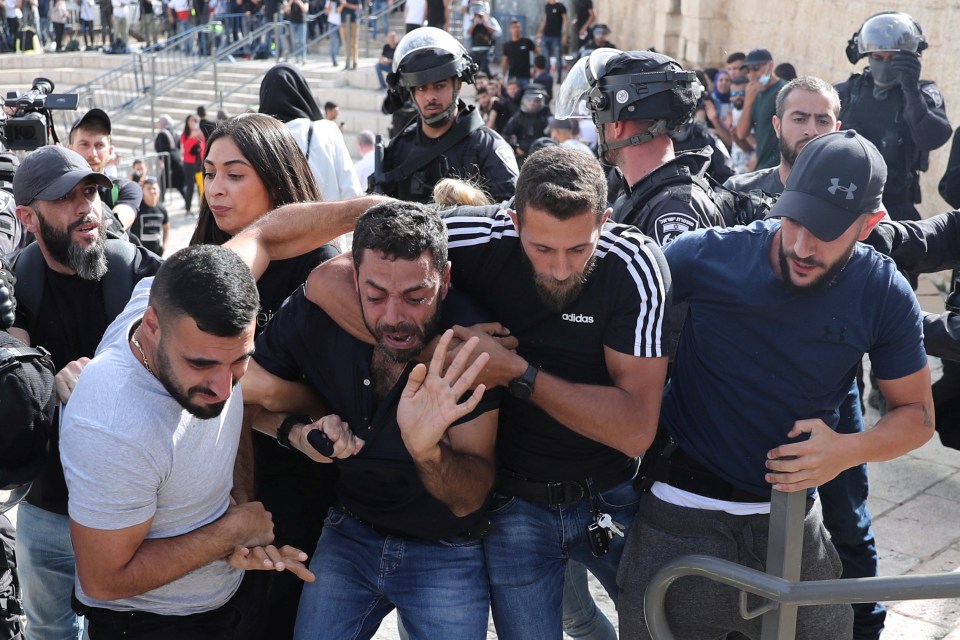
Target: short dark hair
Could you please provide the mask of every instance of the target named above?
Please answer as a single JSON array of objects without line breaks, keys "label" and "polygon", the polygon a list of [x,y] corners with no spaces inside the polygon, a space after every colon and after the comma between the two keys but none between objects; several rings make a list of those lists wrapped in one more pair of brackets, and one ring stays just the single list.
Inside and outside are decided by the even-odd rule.
[{"label": "short dark hair", "polygon": [[355,270],[360,268],[364,250],[370,249],[389,259],[414,260],[426,250],[431,252],[434,264],[441,272],[447,263],[447,236],[444,224],[436,211],[418,203],[395,200],[391,200],[370,208],[358,218],[353,235],[352,253]]},{"label": "short dark hair", "polygon": [[326,101],[324,105],[324,110],[329,110],[333,109],[338,108],[338,104],[332,101]]},{"label": "short dark hair", "polygon": [[779,78],[788,81],[790,81],[797,78],[797,73],[795,68],[790,62],[784,62],[776,66],[773,73]]},{"label": "short dark hair", "polygon": [[539,54],[534,57],[533,63],[535,67],[545,69],[547,68],[547,59],[545,55]]},{"label": "short dark hair", "polygon": [[557,219],[564,220],[577,216],[589,211],[600,217],[607,207],[607,181],[601,166],[596,158],[582,151],[558,145],[546,147],[530,155],[524,163],[516,185],[514,207],[521,222],[526,206],[531,205],[546,211]]},{"label": "short dark hair", "polygon": [[746,55],[743,51],[738,51],[730,54],[726,59],[725,64],[731,64],[737,62],[742,62],[746,59]]},{"label": "short dark hair", "polygon": [[785,103],[791,93],[795,90],[803,90],[808,92],[821,94],[831,99],[833,103],[833,113],[836,118],[839,118],[840,108],[840,97],[835,87],[829,83],[817,77],[811,76],[803,76],[790,81],[780,89],[775,99],[775,110],[776,116],[780,119],[784,118],[785,110]]},{"label": "short dark hair", "polygon": [[254,278],[249,268],[234,251],[220,246],[207,244],[187,247],[176,252],[165,260],[157,273],[150,292],[150,302],[161,321],[185,315],[194,320],[201,331],[220,337],[233,337],[239,335],[250,326],[259,309],[259,297]]}]

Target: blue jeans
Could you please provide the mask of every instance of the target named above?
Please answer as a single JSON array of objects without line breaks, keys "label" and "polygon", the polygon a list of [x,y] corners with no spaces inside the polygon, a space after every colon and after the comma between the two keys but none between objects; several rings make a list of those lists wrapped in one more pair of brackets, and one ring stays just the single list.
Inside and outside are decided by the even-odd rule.
[{"label": "blue jeans", "polygon": [[[370,30],[372,38],[377,38],[379,33],[385,35],[389,30],[388,19],[389,13],[384,13],[380,18],[376,19],[370,18]],[[385,10],[388,4],[388,0],[373,0],[371,10],[371,16]]]},{"label": "blue jeans", "polygon": [[385,79],[385,74],[392,72],[392,65],[378,62],[375,65],[375,70],[378,78],[379,84],[379,89],[386,89],[387,87]]},{"label": "blue jeans", "polygon": [[329,32],[330,53],[332,62],[336,65],[338,55],[339,55],[342,42],[339,27],[337,26],[331,26]]},{"label": "blue jeans", "polygon": [[548,70],[550,67],[552,58],[555,57],[556,61],[556,72],[558,85],[562,80],[563,63],[562,46],[562,37],[542,36],[542,53],[547,59]]},{"label": "blue jeans", "polygon": [[355,518],[331,508],[309,567],[316,575],[316,581],[305,585],[301,596],[294,636],[295,640],[318,640],[322,638],[369,639],[375,634],[383,618],[395,607],[401,617],[411,640],[454,638],[460,640],[485,640],[489,605],[488,587],[481,544],[478,540],[463,538],[433,541],[404,539],[377,533]]},{"label": "blue jeans", "polygon": [[28,637],[32,640],[62,640],[83,637],[83,620],[71,609],[71,596],[75,579],[75,559],[70,536],[69,520],[67,516],[56,514],[21,501],[18,510],[16,537],[17,572],[22,586],[24,607],[27,619]]},{"label": "blue jeans", "polygon": [[[488,516],[493,526],[491,532],[484,540],[484,549],[490,581],[492,613],[500,640],[532,640],[561,639],[563,632],[563,594],[567,560],[573,559],[586,566],[601,583],[615,603],[619,598],[616,575],[620,557],[624,547],[624,538],[613,536],[608,553],[599,558],[592,556],[586,534],[588,525],[593,522],[590,499],[583,499],[574,504],[554,507],[494,493]],[[598,495],[598,508],[626,528],[632,524],[640,498],[631,480]]]},{"label": "blue jeans", "polygon": [[307,54],[306,35],[307,27],[306,23],[291,23],[290,27],[292,35],[293,47],[293,56],[298,59],[305,60]]},{"label": "blue jeans", "polygon": [[[843,566],[842,578],[875,577],[878,573],[878,559],[874,535],[871,528],[872,518],[867,506],[868,482],[866,465],[860,465],[844,471],[834,479],[818,489],[823,512],[823,520]],[[877,640],[884,627],[886,609],[882,603],[861,603],[852,605],[854,610],[854,640]],[[864,430],[858,386],[854,380],[851,389],[840,408],[840,416],[837,433],[858,433]]]},{"label": "blue jeans", "polygon": [[567,563],[564,585],[563,602],[563,626],[565,634],[572,638],[586,638],[590,640],[617,640],[617,633],[607,617],[597,606],[590,592],[589,587],[586,567],[581,563],[572,560]]}]

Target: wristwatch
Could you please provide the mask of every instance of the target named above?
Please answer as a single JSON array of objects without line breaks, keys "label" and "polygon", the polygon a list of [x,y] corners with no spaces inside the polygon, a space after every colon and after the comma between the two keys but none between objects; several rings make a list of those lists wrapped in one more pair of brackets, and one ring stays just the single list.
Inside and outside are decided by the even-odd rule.
[{"label": "wristwatch", "polygon": [[287,449],[294,449],[289,440],[290,432],[294,426],[309,424],[313,421],[311,417],[301,414],[294,414],[286,417],[278,428],[276,435],[277,443],[281,446]]},{"label": "wristwatch", "polygon": [[514,379],[509,383],[508,390],[511,395],[521,400],[528,400],[534,391],[535,382],[538,370],[535,366],[529,365],[523,375]]}]

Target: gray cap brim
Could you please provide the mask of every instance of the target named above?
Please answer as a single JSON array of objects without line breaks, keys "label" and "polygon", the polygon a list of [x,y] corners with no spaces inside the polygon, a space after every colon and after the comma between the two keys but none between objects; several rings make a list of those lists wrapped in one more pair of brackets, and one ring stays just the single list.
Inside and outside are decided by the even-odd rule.
[{"label": "gray cap brim", "polygon": [[106,175],[92,171],[84,171],[76,170],[64,174],[55,179],[46,187],[35,195],[33,199],[44,200],[56,200],[65,196],[83,180],[88,177],[93,177],[97,185],[106,188],[112,188],[113,183]]}]

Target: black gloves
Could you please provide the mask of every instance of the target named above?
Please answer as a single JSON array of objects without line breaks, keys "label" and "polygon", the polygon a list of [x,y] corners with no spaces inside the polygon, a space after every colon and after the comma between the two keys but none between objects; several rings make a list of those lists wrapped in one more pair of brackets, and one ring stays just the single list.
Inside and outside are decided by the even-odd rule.
[{"label": "black gloves", "polygon": [[919,57],[913,53],[899,52],[893,56],[891,64],[892,68],[896,71],[901,87],[905,93],[919,93],[919,82],[921,70],[921,63]]}]

